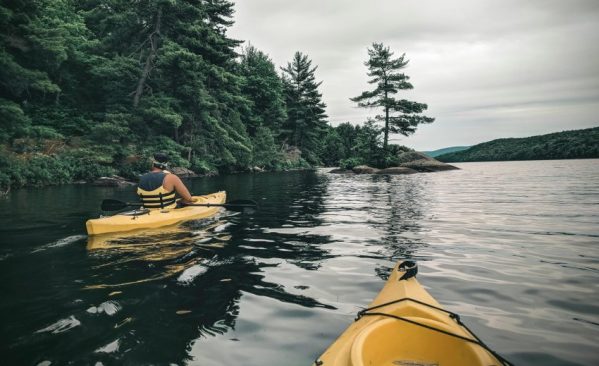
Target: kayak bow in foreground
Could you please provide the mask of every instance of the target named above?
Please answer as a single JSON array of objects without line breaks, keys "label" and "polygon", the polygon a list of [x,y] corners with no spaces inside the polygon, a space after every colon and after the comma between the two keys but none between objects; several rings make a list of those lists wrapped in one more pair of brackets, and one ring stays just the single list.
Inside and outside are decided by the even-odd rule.
[{"label": "kayak bow in foreground", "polygon": [[314,366],[354,366],[377,365],[402,366],[442,366],[512,365],[494,352],[470,331],[460,320],[458,315],[442,309],[440,304],[421,286],[415,277],[417,270],[416,263],[409,261],[404,261],[396,265],[384,287],[367,309],[360,311],[356,321],[315,361]]}]

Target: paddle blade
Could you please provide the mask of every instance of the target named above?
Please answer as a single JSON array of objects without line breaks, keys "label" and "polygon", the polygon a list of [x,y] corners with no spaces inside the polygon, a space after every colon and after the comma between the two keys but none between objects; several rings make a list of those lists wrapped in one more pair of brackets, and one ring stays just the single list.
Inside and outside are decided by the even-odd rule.
[{"label": "paddle blade", "polygon": [[250,214],[255,212],[258,208],[257,204],[255,201],[251,200],[235,200],[233,201],[228,202],[222,206],[226,208],[227,209],[233,211],[241,212]]},{"label": "paddle blade", "polygon": [[257,208],[257,202],[252,200],[242,199],[240,200],[236,200],[225,203],[228,205],[239,205],[256,206]]},{"label": "paddle blade", "polygon": [[101,210],[104,211],[116,211],[121,210],[127,207],[129,205],[125,202],[113,199],[106,199],[102,201],[101,206]]}]

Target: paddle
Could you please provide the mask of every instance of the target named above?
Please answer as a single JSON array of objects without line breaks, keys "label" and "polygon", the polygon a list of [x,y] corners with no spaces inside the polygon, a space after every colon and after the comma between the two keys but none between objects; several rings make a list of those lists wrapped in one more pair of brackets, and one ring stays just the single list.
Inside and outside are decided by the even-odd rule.
[{"label": "paddle", "polygon": [[[243,211],[247,209],[257,209],[257,203],[252,200],[235,200],[227,203],[221,204],[205,203],[207,204],[185,203],[181,203],[181,205],[186,206],[216,207],[223,207],[230,210],[237,211]],[[113,199],[106,199],[102,201],[101,210],[106,211],[114,211],[121,210],[127,207],[141,207],[143,203],[133,203],[125,202]]]}]

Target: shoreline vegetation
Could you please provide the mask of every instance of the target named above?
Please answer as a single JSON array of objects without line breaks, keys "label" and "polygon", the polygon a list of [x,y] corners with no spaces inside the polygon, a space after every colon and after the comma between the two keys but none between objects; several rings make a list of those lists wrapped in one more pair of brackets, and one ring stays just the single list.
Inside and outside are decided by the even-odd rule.
[{"label": "shoreline vegetation", "polygon": [[469,162],[502,161],[541,160],[572,159],[580,159],[599,158],[599,127],[565,131],[522,138],[506,138],[493,140],[472,146],[464,150],[439,155],[434,158],[444,162]]},{"label": "shoreline vegetation", "polygon": [[[125,180],[135,180],[151,166],[150,158],[156,151],[168,154],[174,166],[201,176],[239,172],[281,171],[337,166],[346,171],[365,166],[374,169],[407,168],[406,153],[415,151],[407,147],[388,143],[390,134],[412,135],[420,125],[434,122],[434,118],[426,116],[427,104],[401,98],[401,91],[414,89],[410,79],[403,71],[409,63],[404,53],[397,58],[387,46],[375,42],[367,49],[368,59],[365,64],[370,89],[348,98],[358,106],[376,111],[378,116],[358,124],[346,122],[334,127],[329,124],[317,74],[317,65],[304,53],[297,50],[285,67],[277,68],[268,55],[251,45],[229,37],[226,30],[233,24],[234,4],[227,0],[191,3],[177,0],[167,2],[154,0],[133,4],[123,0],[107,3],[94,0],[41,1],[32,2],[11,2],[0,5],[0,78],[0,193],[21,187],[96,181],[100,177],[121,177]],[[575,156],[585,155],[568,140],[556,144]],[[412,155],[412,160],[423,161],[430,167],[418,166],[419,171],[442,170],[422,157]],[[584,149],[596,148],[597,143],[581,135],[577,141],[585,141]],[[462,155],[444,155],[440,160],[457,159]],[[509,159],[529,156],[517,153]],[[477,152],[477,146],[465,151]]]},{"label": "shoreline vegetation", "polygon": [[41,1],[32,2],[11,2],[0,5],[0,87],[0,190],[4,192],[13,188],[94,181],[98,178],[116,176],[133,181],[152,164],[150,158],[157,151],[169,154],[173,166],[188,169],[199,175],[223,174],[244,171],[280,171],[321,166],[342,166],[346,168],[367,164],[382,168],[393,166],[398,152],[409,148],[387,144],[390,133],[412,134],[419,123],[431,123],[434,119],[419,114],[427,109],[427,105],[394,97],[399,91],[414,88],[402,70],[409,63],[404,54],[395,59],[389,48],[377,42],[368,49],[369,61],[365,63],[373,88],[352,99],[360,107],[376,109],[386,115],[356,126],[347,122],[335,127],[329,125],[317,75],[317,67],[307,55],[297,51],[285,67],[277,68],[268,55],[249,44],[229,37],[226,30],[233,24],[234,4],[227,0],[194,3],[176,0],[167,2],[154,0],[132,4],[122,0],[107,3],[94,0]]}]

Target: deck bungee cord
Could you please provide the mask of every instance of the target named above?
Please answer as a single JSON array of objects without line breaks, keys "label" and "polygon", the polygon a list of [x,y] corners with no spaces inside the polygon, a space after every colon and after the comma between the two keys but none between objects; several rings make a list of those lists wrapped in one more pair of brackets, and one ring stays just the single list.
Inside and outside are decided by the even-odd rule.
[{"label": "deck bungee cord", "polygon": [[[443,309],[417,281],[415,277],[418,272],[417,264],[412,261],[404,261],[397,264],[384,287],[369,307],[359,311],[353,324],[314,362],[314,366],[341,365],[355,366],[370,365],[409,365],[413,366],[424,365],[473,365],[490,366],[494,365],[513,366],[513,364],[494,351],[470,330],[461,320],[459,314]],[[403,325],[393,325],[393,321],[399,321]]]}]

